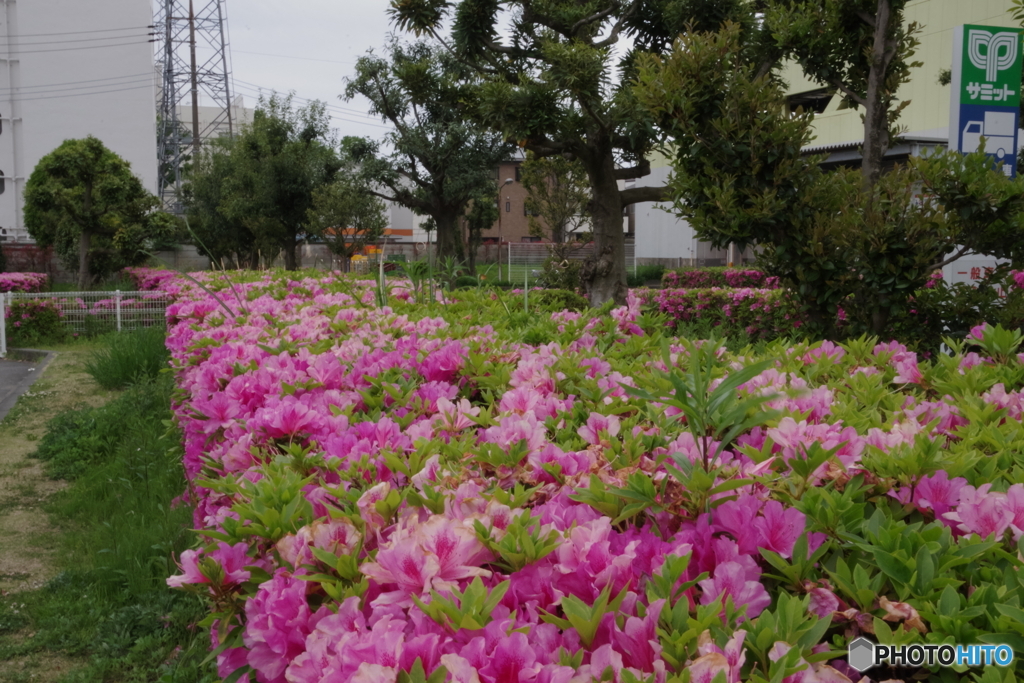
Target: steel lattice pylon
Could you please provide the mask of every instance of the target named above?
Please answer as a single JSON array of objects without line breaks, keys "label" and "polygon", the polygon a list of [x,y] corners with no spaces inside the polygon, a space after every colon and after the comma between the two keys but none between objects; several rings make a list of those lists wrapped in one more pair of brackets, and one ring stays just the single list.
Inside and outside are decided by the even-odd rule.
[{"label": "steel lattice pylon", "polygon": [[[158,0],[154,31],[162,44],[157,65],[163,75],[158,124],[159,194],[166,208],[176,213],[181,213],[178,193],[181,187],[183,167],[187,165],[195,151],[197,131],[200,144],[213,138],[234,133],[234,124],[232,120],[230,71],[226,27],[225,0]],[[194,107],[202,97],[205,111],[212,107],[214,114],[200,123]]]}]

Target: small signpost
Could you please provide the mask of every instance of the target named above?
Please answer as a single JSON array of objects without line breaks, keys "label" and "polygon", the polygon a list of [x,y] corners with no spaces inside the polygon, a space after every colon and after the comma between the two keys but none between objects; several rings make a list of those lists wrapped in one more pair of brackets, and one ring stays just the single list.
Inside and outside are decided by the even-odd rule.
[{"label": "small signpost", "polygon": [[1003,172],[1010,177],[1016,177],[1020,99],[1024,53],[1022,46],[1022,32],[1017,29],[990,26],[962,25],[954,29],[951,106],[949,134],[949,147],[966,154],[980,150],[983,138],[985,153],[997,164],[1001,163]]}]

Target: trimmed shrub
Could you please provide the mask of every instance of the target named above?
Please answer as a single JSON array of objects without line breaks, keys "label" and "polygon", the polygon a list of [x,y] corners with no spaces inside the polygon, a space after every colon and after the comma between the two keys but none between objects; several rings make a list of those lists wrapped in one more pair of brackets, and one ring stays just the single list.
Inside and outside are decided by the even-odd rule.
[{"label": "trimmed shrub", "polygon": [[2,273],[2,264],[0,264],[0,292],[42,292],[48,283],[48,275],[41,273]]},{"label": "trimmed shrub", "polygon": [[13,346],[23,346],[44,343],[59,343],[67,339],[68,333],[62,321],[63,311],[57,303],[45,300],[17,300],[6,308],[6,323],[9,343]]},{"label": "trimmed shrub", "polygon": [[769,339],[792,336],[804,322],[796,303],[788,290],[742,288],[738,289],[720,288],[704,289],[668,289],[656,290],[642,289],[637,291],[643,302],[668,315],[675,327],[698,321],[707,322],[722,335],[746,334],[752,340]]},{"label": "trimmed shrub", "polygon": [[774,289],[780,287],[778,277],[769,276],[761,271],[753,269],[740,269],[721,267],[696,268],[677,269],[665,272],[662,278],[662,283],[665,288],[698,289],[705,289],[715,287],[752,288]]}]

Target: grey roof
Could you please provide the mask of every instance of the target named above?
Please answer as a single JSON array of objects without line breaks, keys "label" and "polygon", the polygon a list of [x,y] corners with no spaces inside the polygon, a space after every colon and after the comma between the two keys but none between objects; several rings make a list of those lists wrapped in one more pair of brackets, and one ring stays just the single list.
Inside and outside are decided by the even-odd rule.
[{"label": "grey roof", "polygon": [[[832,152],[848,150],[853,150],[862,145],[863,139],[851,141],[820,145],[814,145],[805,147],[801,150],[803,154],[809,154],[825,152]],[[889,149],[894,149],[900,144],[944,144],[948,143],[948,138],[942,137],[942,138],[931,136],[901,136],[894,142],[898,143]]]}]

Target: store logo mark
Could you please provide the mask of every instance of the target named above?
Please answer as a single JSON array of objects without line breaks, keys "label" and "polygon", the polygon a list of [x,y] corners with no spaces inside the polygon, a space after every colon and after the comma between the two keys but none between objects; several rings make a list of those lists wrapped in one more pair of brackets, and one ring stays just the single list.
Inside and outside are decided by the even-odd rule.
[{"label": "store logo mark", "polygon": [[1006,32],[993,33],[984,30],[970,29],[968,35],[968,53],[971,63],[977,68],[985,70],[985,80],[989,82],[996,81],[998,72],[1010,68],[1016,61],[1020,37],[1018,33]]}]

